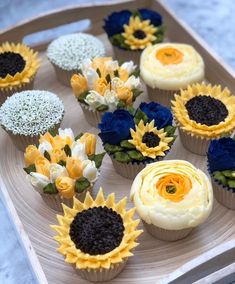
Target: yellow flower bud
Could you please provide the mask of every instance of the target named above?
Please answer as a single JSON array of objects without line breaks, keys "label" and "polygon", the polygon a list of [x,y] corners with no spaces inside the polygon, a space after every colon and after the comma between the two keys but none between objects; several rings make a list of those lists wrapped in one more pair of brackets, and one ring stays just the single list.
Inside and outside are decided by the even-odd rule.
[{"label": "yellow flower bud", "polygon": [[110,57],[97,57],[92,60],[92,68],[96,70],[99,69],[100,72],[102,77],[105,77],[107,75],[107,71],[105,65],[105,63],[112,60],[112,58]]},{"label": "yellow flower bud", "polygon": [[103,96],[105,91],[109,88],[109,84],[107,82],[104,78],[97,78],[99,79],[95,80],[93,87],[93,89],[101,95]]},{"label": "yellow flower bud", "polygon": [[85,144],[86,155],[87,154],[89,156],[95,153],[96,149],[96,136],[94,134],[88,133],[84,133],[82,137],[81,136],[80,141],[84,144]]},{"label": "yellow flower bud", "polygon": [[128,105],[132,104],[132,99],[133,95],[132,91],[128,88],[127,87],[123,87],[117,90],[117,92],[118,98],[123,101]]},{"label": "yellow flower bud", "polygon": [[39,151],[36,146],[33,145],[29,145],[26,149],[24,154],[25,164],[27,168],[30,165],[34,164],[36,159],[40,156],[41,156],[41,155]]},{"label": "yellow flower bud", "polygon": [[40,144],[44,142],[48,142],[52,144],[53,138],[53,136],[48,132],[47,131],[44,135],[40,135],[39,144],[40,142]]},{"label": "yellow flower bud", "polygon": [[88,87],[87,80],[83,75],[79,74],[74,74],[71,78],[71,85],[75,96],[78,97],[84,92],[88,90]]},{"label": "yellow flower bud", "polygon": [[68,173],[71,178],[75,179],[75,180],[80,178],[82,175],[82,168],[81,161],[80,161],[77,159],[72,157],[68,157],[66,161],[66,168]]},{"label": "yellow flower bud", "polygon": [[36,172],[46,176],[49,178],[50,177],[50,173],[49,169],[50,167],[50,163],[45,157],[41,156],[39,156],[35,161]]},{"label": "yellow flower bud", "polygon": [[56,148],[60,149],[64,147],[67,143],[68,142],[63,139],[58,135],[57,135],[54,137],[48,132],[46,133],[45,134],[40,136],[39,142],[40,144],[46,141],[47,142],[48,142],[53,146],[51,147]]},{"label": "yellow flower bud", "polygon": [[65,151],[60,149],[61,148],[55,148],[48,154],[50,154],[51,162],[52,163],[57,163],[62,160],[62,161],[66,161],[67,156],[66,155]]},{"label": "yellow flower bud", "polygon": [[57,176],[55,183],[56,187],[59,192],[63,197],[68,199],[73,198],[73,197],[75,193],[75,180],[69,177],[59,176],[58,178]]},{"label": "yellow flower bud", "polygon": [[128,72],[124,69],[120,67],[118,71],[119,73],[119,77],[122,81],[126,82],[128,80],[129,76]]}]

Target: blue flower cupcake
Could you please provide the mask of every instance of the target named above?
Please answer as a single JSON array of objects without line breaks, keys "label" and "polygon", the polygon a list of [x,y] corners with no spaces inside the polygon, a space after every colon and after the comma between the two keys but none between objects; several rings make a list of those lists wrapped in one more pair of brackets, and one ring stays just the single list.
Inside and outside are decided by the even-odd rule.
[{"label": "blue flower cupcake", "polygon": [[132,12],[128,10],[124,10],[117,12],[115,12],[108,16],[104,21],[105,22],[103,27],[113,47],[116,58],[124,61],[129,60],[133,60],[137,64],[139,64],[140,55],[143,49],[150,45],[158,43],[163,41],[164,35],[164,29],[162,25],[162,18],[160,14],[154,11],[147,9],[139,9],[139,10]]},{"label": "blue flower cupcake", "polygon": [[229,137],[225,137],[220,139],[211,141],[208,151],[207,155],[208,161],[208,170],[212,178],[212,183],[215,197],[219,203],[230,209],[235,210],[235,140]]},{"label": "blue flower cupcake", "polygon": [[112,161],[114,167],[117,172],[124,177],[132,179],[144,168],[146,164],[161,160],[167,155],[176,137],[174,134],[175,128],[172,124],[173,118],[170,110],[167,108],[157,103],[152,102],[150,103],[141,103],[137,110],[129,109],[129,111],[122,109],[117,110],[113,112],[106,112],[103,116],[99,126],[100,131],[99,135],[103,143],[104,149],[109,155]]}]

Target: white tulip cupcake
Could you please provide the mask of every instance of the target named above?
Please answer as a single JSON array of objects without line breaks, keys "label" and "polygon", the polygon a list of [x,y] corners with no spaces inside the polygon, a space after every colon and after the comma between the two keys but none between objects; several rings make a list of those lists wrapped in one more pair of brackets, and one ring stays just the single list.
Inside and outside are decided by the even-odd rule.
[{"label": "white tulip cupcake", "polygon": [[195,168],[192,164],[183,160],[169,160],[167,161],[162,161],[150,164],[143,169],[136,177],[131,188],[131,197],[136,207],[137,212],[141,218],[148,232],[156,238],[167,241],[175,241],[184,238],[190,233],[192,229],[205,221],[211,213],[213,201],[213,193],[211,184],[208,177],[199,169]]}]

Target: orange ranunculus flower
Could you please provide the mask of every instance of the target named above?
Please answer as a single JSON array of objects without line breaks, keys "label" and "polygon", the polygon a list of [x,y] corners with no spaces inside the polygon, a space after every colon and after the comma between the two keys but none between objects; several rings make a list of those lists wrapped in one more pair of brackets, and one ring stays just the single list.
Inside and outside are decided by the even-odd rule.
[{"label": "orange ranunculus flower", "polygon": [[87,154],[89,156],[95,154],[96,148],[96,136],[93,134],[89,133],[85,132],[87,133],[84,133],[82,137],[80,139],[81,142],[85,144],[86,155]]},{"label": "orange ranunculus flower", "polygon": [[36,172],[46,176],[49,178],[50,177],[50,173],[49,169],[50,167],[50,163],[45,157],[41,156],[39,156],[35,161]]},{"label": "orange ranunculus flower", "polygon": [[62,161],[66,161],[67,157],[65,151],[59,148],[53,148],[50,152],[51,163],[57,163],[62,160]]},{"label": "orange ranunculus flower", "polygon": [[58,176],[60,177],[57,177],[55,183],[56,187],[59,192],[63,197],[68,199],[73,197],[75,193],[75,180],[69,177],[62,176]]},{"label": "orange ranunculus flower", "polygon": [[124,69],[120,67],[118,71],[119,75],[119,77],[122,81],[126,82],[128,80],[129,76],[128,72]]},{"label": "orange ranunculus flower", "polygon": [[117,92],[118,98],[123,101],[128,105],[132,104],[133,93],[132,93],[131,89],[130,89],[127,87],[123,87],[117,90]]},{"label": "orange ranunculus flower", "polygon": [[72,157],[68,157],[66,161],[66,168],[68,173],[71,178],[75,179],[75,180],[80,178],[82,175],[82,168],[81,161],[80,161],[77,159]]},{"label": "orange ranunculus flower", "polygon": [[87,80],[83,75],[79,74],[74,74],[71,78],[71,85],[75,96],[78,97],[84,92],[88,90],[88,85]]},{"label": "orange ranunculus flower", "polygon": [[29,145],[26,149],[24,154],[24,158],[26,167],[28,167],[30,165],[34,164],[36,159],[40,156],[41,156],[41,154],[37,148],[37,147],[33,145]]},{"label": "orange ranunculus flower", "polygon": [[177,64],[181,63],[183,60],[184,54],[179,50],[175,48],[171,47],[166,47],[159,49],[156,54],[156,58],[164,65]]},{"label": "orange ranunculus flower", "polygon": [[95,80],[93,87],[93,89],[101,95],[103,96],[105,91],[107,90],[108,87],[109,89],[109,85],[106,80],[107,79],[101,78],[97,78],[99,79]]}]

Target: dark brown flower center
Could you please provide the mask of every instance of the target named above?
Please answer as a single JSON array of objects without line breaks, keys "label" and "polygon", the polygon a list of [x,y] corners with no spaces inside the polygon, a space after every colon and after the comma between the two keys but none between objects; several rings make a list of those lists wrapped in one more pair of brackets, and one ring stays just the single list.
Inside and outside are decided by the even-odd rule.
[{"label": "dark brown flower center", "polygon": [[143,135],[142,140],[142,142],[146,144],[147,146],[147,147],[151,148],[155,147],[159,145],[160,140],[159,136],[155,134],[152,132],[147,132]]},{"label": "dark brown flower center", "polygon": [[8,74],[12,76],[13,76],[18,72],[22,72],[25,67],[26,63],[24,59],[20,54],[12,52],[3,52],[5,53],[0,53],[0,76],[1,78],[5,78]]},{"label": "dark brown flower center", "polygon": [[135,38],[140,39],[144,39],[146,37],[146,33],[142,30],[138,29],[139,30],[136,30],[133,34]]}]

